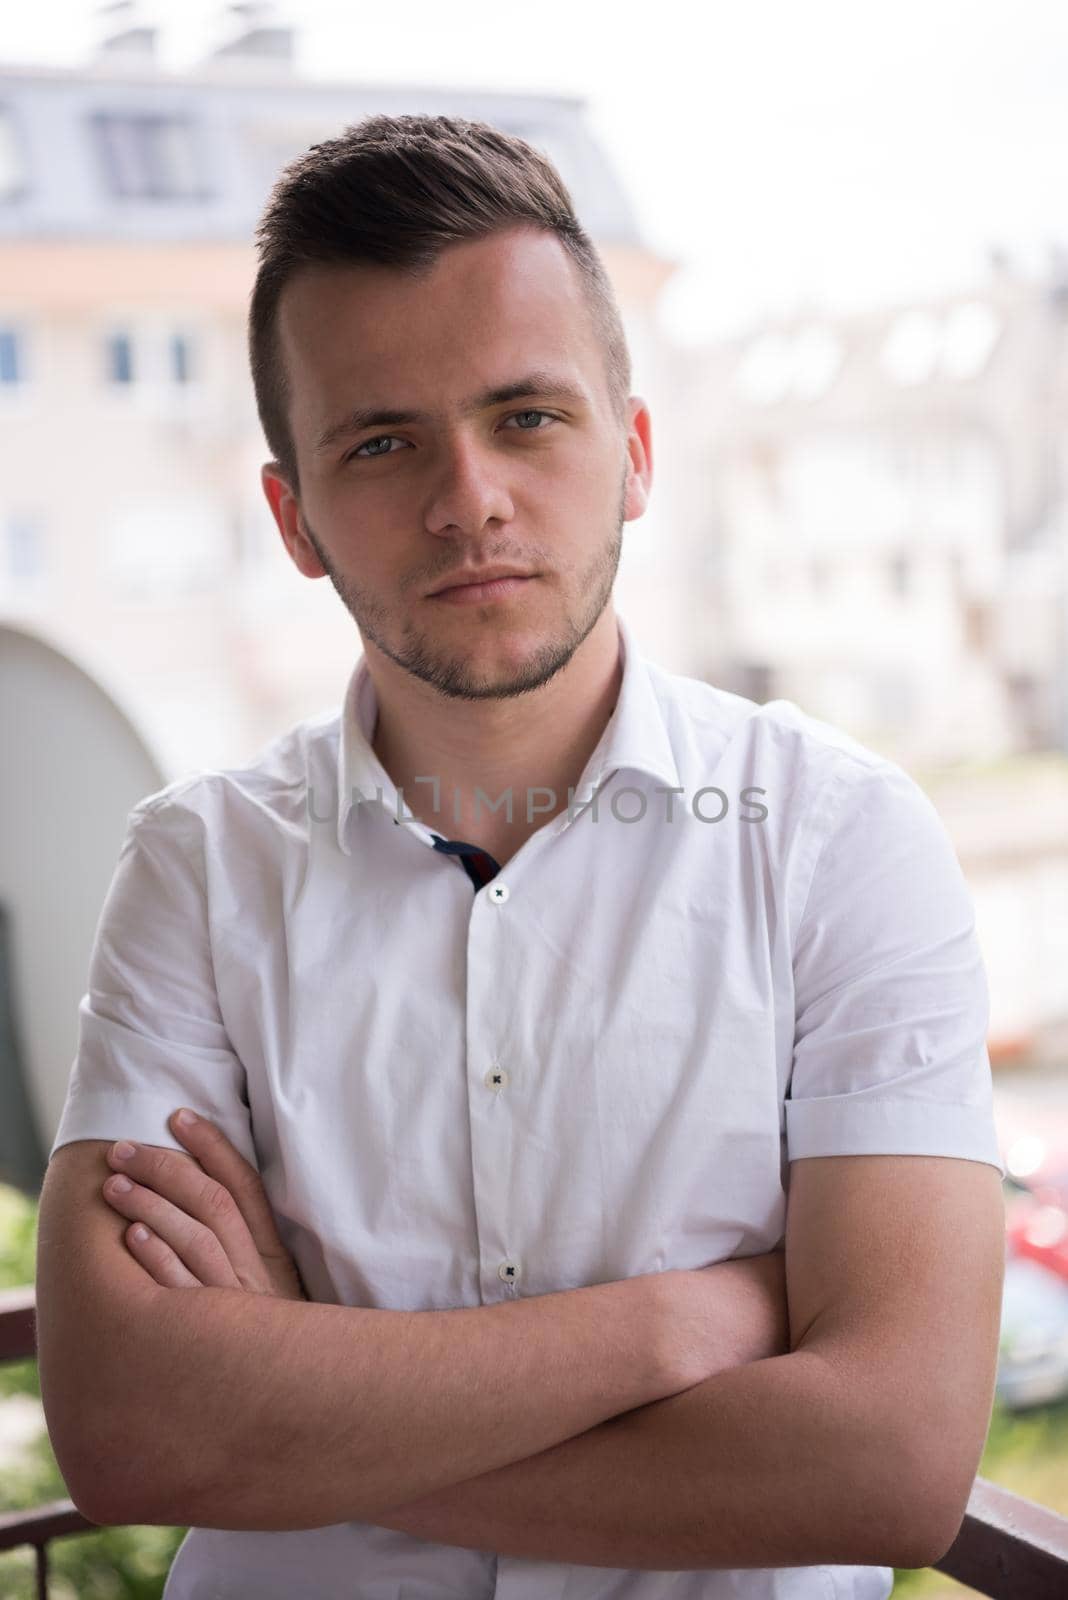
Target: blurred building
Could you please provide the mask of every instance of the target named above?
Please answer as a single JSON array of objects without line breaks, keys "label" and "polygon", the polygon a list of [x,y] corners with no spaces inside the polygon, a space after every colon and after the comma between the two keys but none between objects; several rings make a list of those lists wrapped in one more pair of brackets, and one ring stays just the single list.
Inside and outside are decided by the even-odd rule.
[{"label": "blurred building", "polygon": [[[293,568],[263,497],[259,468],[268,455],[256,413],[246,351],[246,308],[255,272],[254,228],[272,185],[289,159],[371,113],[421,112],[479,118],[530,140],[555,162],[617,288],[633,354],[636,387],[657,411],[661,345],[653,312],[657,295],[674,268],[644,246],[623,186],[587,126],[581,99],[302,81],[294,70],[294,31],[263,21],[260,7],[242,6],[240,30],[193,70],[177,74],[159,67],[155,29],[114,23],[95,60],[80,69],[0,66],[0,613],[37,629],[107,685],[175,772],[245,760],[292,721],[336,704],[361,643],[354,624],[326,578],[311,583]],[[617,599],[656,655],[675,663],[685,541],[666,488],[639,522],[627,524]]]},{"label": "blurred building", "polygon": [[691,438],[685,466],[684,503],[698,508],[690,583],[693,608],[707,620],[701,675],[759,700],[787,697],[907,764],[938,766],[1029,750],[1068,750],[1068,528],[1063,415],[1068,371],[1068,278],[1056,261],[1048,283],[1023,282],[1001,265],[983,288],[859,316],[799,315],[757,328],[691,358],[685,386]]},{"label": "blurred building", "polygon": [[[1068,518],[1065,513],[1068,262],[1055,259],[1046,282],[1023,281],[1003,264],[958,294],[847,317],[820,310],[781,317],[699,352],[672,346],[660,330],[657,299],[676,268],[645,245],[624,189],[574,97],[301,81],[294,69],[294,32],[264,19],[265,7],[237,5],[238,30],[194,69],[175,74],[160,67],[154,28],[115,21],[93,61],[78,69],[0,66],[0,614],[35,630],[85,667],[128,713],[170,774],[241,763],[299,718],[336,706],[361,643],[328,578],[309,583],[289,562],[258,480],[267,452],[256,414],[246,352],[246,310],[255,272],[254,230],[271,186],[290,158],[371,113],[433,112],[481,119],[531,140],[557,164],[618,292],[634,363],[634,387],[653,411],[654,489],[649,512],[626,525],[616,601],[656,660],[760,701],[785,697],[915,769],[1036,750],[1068,752]],[[1068,956],[1068,779],[1063,761],[1044,774],[964,779],[937,797],[973,886],[993,985],[992,1040],[1029,1040],[1037,1026],[1066,1027],[1062,976]]]},{"label": "blurred building", "polygon": [[336,703],[360,639],[327,579],[309,582],[291,566],[264,500],[258,474],[266,455],[248,372],[244,322],[255,269],[254,229],[272,183],[290,158],[371,112],[433,111],[480,118],[529,138],[556,162],[619,293],[634,362],[634,386],[653,410],[654,491],[647,515],[626,525],[617,600],[658,660],[761,701],[784,696],[909,765],[928,767],[1034,749],[1068,750],[1068,532],[1063,428],[1068,264],[1055,261],[1047,283],[1024,282],[1003,264],[960,294],[849,317],[817,312],[784,317],[697,352],[674,349],[658,329],[657,298],[676,267],[645,246],[625,191],[574,98],[302,81],[295,72],[293,30],[264,21],[265,7],[240,6],[238,30],[194,69],[178,74],[160,68],[154,28],[116,22],[84,69],[0,68],[0,612],[35,626],[111,687],[172,767],[237,762],[295,719]]}]

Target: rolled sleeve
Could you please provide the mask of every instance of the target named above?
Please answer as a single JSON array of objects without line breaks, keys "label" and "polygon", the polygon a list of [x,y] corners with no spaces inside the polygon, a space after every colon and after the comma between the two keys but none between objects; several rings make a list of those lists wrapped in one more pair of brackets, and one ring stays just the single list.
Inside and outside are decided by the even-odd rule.
[{"label": "rolled sleeve", "polygon": [[60,1121],[48,1158],[62,1145],[80,1139],[125,1137],[182,1150],[166,1119],[184,1104],[215,1121],[251,1163],[255,1163],[243,1066],[232,1048],[221,1017],[214,976],[207,898],[197,860],[196,817],[177,806],[143,805],[130,812],[117,866],[97,924],[88,976],[88,988],[79,1005],[78,1045]]},{"label": "rolled sleeve", "polygon": [[840,778],[839,804],[813,873],[794,951],[795,1029],[791,1079],[785,1103],[786,1160],[827,1155],[880,1153],[953,1156],[992,1164],[1005,1176],[993,1114],[992,1079],[987,1044],[989,993],[969,891],[947,831],[927,795],[901,767],[888,763],[871,768],[851,767]]}]

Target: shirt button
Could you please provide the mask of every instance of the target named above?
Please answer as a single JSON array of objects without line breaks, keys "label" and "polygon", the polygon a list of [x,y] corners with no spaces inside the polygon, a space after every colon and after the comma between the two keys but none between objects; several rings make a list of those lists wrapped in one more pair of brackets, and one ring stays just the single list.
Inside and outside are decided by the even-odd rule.
[{"label": "shirt button", "polygon": [[498,881],[491,884],[489,891],[489,895],[492,902],[498,904],[503,904],[509,897],[510,892],[507,885]]},{"label": "shirt button", "polygon": [[501,1279],[510,1282],[517,1281],[520,1276],[520,1267],[517,1261],[505,1261],[500,1264],[498,1268],[498,1274]]},{"label": "shirt button", "polygon": [[507,1085],[509,1078],[507,1071],[502,1067],[496,1066],[486,1072],[484,1079],[486,1086],[498,1092]]}]

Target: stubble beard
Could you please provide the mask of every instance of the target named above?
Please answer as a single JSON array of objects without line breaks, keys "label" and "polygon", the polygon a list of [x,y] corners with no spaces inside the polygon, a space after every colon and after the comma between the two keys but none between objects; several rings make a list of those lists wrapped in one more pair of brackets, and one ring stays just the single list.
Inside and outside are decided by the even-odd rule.
[{"label": "stubble beard", "polygon": [[537,690],[562,670],[591,632],[611,598],[621,556],[626,490],[626,462],[612,535],[591,560],[578,585],[579,618],[568,617],[561,635],[546,640],[521,664],[485,682],[463,657],[447,657],[409,622],[404,643],[399,646],[391,641],[393,614],[349,578],[341,574],[302,514],[302,525],[337,594],[355,622],[362,637],[371,641],[382,653],[406,671],[448,697],[461,700],[508,699]]}]

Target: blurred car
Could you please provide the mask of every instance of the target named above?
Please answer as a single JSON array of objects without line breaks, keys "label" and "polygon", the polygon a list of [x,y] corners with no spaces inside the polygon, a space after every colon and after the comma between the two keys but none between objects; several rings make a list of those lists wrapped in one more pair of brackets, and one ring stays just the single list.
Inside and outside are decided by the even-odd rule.
[{"label": "blurred car", "polygon": [[1007,1409],[1015,1411],[1056,1402],[1068,1396],[1068,1284],[1050,1269],[1032,1258],[1008,1252],[1006,1258],[996,1388],[996,1397]]},{"label": "blurred car", "polygon": [[1012,1255],[1029,1258],[1044,1267],[1068,1285],[1068,1150],[1036,1139],[1028,1144],[1040,1145],[1043,1159],[1030,1162],[1015,1160],[1021,1148],[1019,1143],[1008,1151],[1004,1159],[1007,1170],[1005,1182],[1007,1247]]},{"label": "blurred car", "polygon": [[1068,1121],[1063,1104],[1046,1094],[1031,1098],[1000,1096],[996,1114],[1002,1159],[1007,1172],[1003,1184],[1006,1219],[1006,1258],[996,1391],[997,1399],[1010,1411],[1058,1402],[1068,1396]]},{"label": "blurred car", "polygon": [[1019,1410],[1056,1402],[1068,1396],[1068,1145],[1062,1129],[1036,1118],[1033,1126],[1018,1126],[1005,1146],[1006,1265],[996,1394],[1006,1409]]}]

